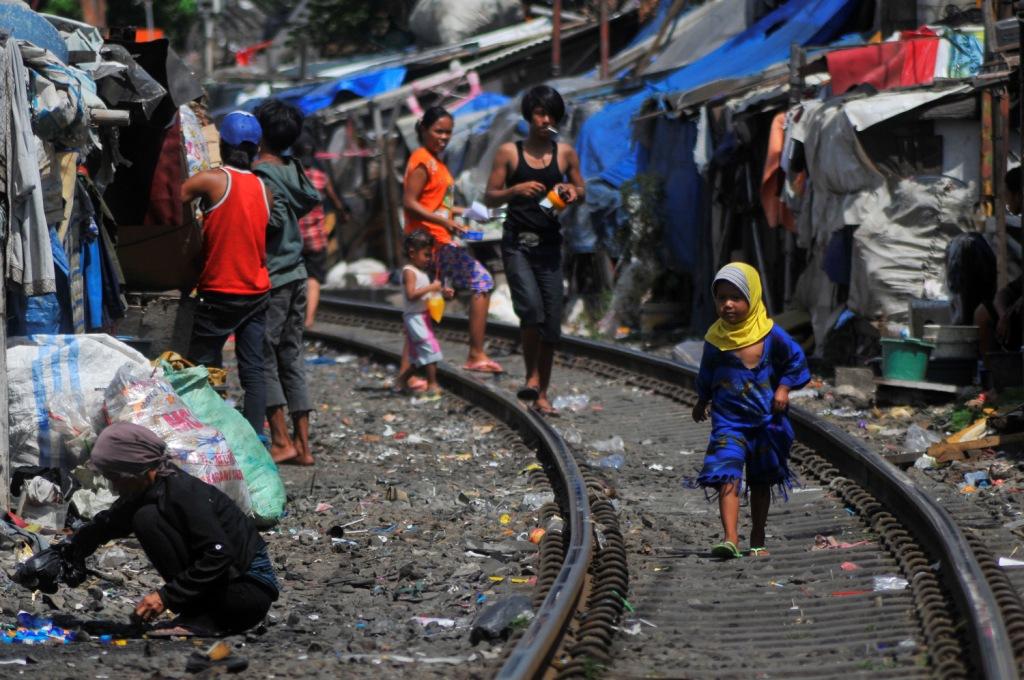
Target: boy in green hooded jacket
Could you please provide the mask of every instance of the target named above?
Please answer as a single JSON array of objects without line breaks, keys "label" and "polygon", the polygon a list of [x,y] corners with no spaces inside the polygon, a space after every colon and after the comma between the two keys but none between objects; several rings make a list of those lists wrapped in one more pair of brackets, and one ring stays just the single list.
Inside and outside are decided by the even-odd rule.
[{"label": "boy in green hooded jacket", "polygon": [[[298,108],[276,99],[269,99],[254,111],[263,130],[261,152],[252,168],[274,195],[267,232],[267,264],[271,281],[265,349],[267,392],[267,415],[270,428],[272,458],[278,463],[314,464],[309,442],[309,413],[312,409],[305,378],[303,335],[306,307],[306,286],[307,274],[302,256],[303,244],[298,221],[321,201],[320,194],[308,179],[300,162],[284,153],[297,141],[302,129],[303,117]],[[285,409],[286,405],[293,421],[293,433],[289,435]]]}]

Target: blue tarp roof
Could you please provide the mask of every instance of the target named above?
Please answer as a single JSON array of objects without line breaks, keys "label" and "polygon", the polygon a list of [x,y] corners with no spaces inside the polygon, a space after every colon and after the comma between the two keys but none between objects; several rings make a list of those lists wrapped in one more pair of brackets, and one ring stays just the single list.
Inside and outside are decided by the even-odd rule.
[{"label": "blue tarp roof", "polygon": [[487,110],[505,105],[510,101],[509,97],[498,93],[486,92],[482,92],[452,112],[455,118],[468,114]]},{"label": "blue tarp roof", "polygon": [[[331,105],[339,92],[346,91],[351,92],[359,97],[371,97],[400,87],[406,75],[406,67],[398,66],[339,78],[335,80],[298,86],[273,93],[272,97],[291,103],[299,107],[306,116]],[[254,98],[245,101],[238,107],[227,107],[214,112],[215,118],[237,109],[253,111],[265,98]]]},{"label": "blue tarp roof", "polygon": [[631,122],[648,98],[671,92],[685,92],[718,80],[754,75],[788,59],[791,44],[811,45],[825,43],[837,34],[858,4],[857,0],[791,0],[700,60],[683,67],[660,79],[649,81],[642,91],[610,105],[584,123],[577,141],[582,173],[586,179],[601,179],[616,187],[636,175],[639,149],[631,139]]}]

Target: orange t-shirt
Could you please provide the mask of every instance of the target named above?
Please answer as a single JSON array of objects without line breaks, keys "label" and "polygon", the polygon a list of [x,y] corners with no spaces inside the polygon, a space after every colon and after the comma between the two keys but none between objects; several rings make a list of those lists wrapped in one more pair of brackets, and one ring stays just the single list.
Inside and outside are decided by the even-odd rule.
[{"label": "orange t-shirt", "polygon": [[[407,182],[412,171],[422,165],[428,173],[428,179],[417,199],[428,211],[444,214],[446,218],[451,216],[451,193],[454,183],[452,176],[446,165],[421,146],[413,152],[408,161],[403,180]],[[442,225],[422,220],[405,209],[405,232],[410,233],[418,229],[426,229],[434,238],[436,247],[452,242],[451,233]]]}]

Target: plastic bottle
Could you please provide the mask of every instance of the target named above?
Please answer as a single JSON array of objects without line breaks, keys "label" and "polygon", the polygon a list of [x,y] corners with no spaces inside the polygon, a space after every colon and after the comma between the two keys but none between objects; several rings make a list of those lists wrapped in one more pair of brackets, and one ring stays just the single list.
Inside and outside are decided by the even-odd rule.
[{"label": "plastic bottle", "polygon": [[625,459],[623,455],[618,453],[599,459],[595,464],[598,468],[617,470],[621,469],[625,463]]},{"label": "plastic bottle", "polygon": [[549,191],[545,198],[541,200],[539,204],[542,209],[552,215],[556,215],[560,213],[567,207],[569,199],[568,194],[560,187],[556,187]]}]

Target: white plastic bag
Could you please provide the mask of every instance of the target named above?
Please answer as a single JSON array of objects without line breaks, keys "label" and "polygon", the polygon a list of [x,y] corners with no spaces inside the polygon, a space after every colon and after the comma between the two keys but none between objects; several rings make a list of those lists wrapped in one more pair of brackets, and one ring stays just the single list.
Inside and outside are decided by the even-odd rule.
[{"label": "white plastic bag", "polygon": [[521,18],[521,3],[517,0],[419,0],[410,15],[409,26],[420,44],[431,45],[451,45],[481,33],[509,26]]},{"label": "white plastic bag", "polygon": [[89,396],[74,392],[62,392],[52,396],[47,405],[48,414],[51,430],[63,436],[63,445],[72,460],[78,465],[86,461],[97,436],[97,431],[102,428],[102,424],[96,424],[91,416],[101,415],[103,406],[102,394],[96,393]]},{"label": "white plastic bag", "polygon": [[251,500],[243,475],[227,442],[220,431],[199,421],[166,380],[128,366],[118,371],[105,394],[105,406],[109,423],[130,422],[146,427],[163,439],[174,462],[185,471],[219,489],[232,499],[245,514],[252,515]]},{"label": "white plastic bag", "polygon": [[56,395],[69,392],[81,396],[84,418],[94,423],[102,417],[102,393],[122,366],[149,367],[146,358],[135,350],[107,334],[85,335],[39,335],[11,338],[7,344],[10,462],[12,469],[23,466],[55,467],[65,471],[73,469],[78,464],[81,453],[68,448],[65,442],[66,436],[51,421],[49,406]]}]

